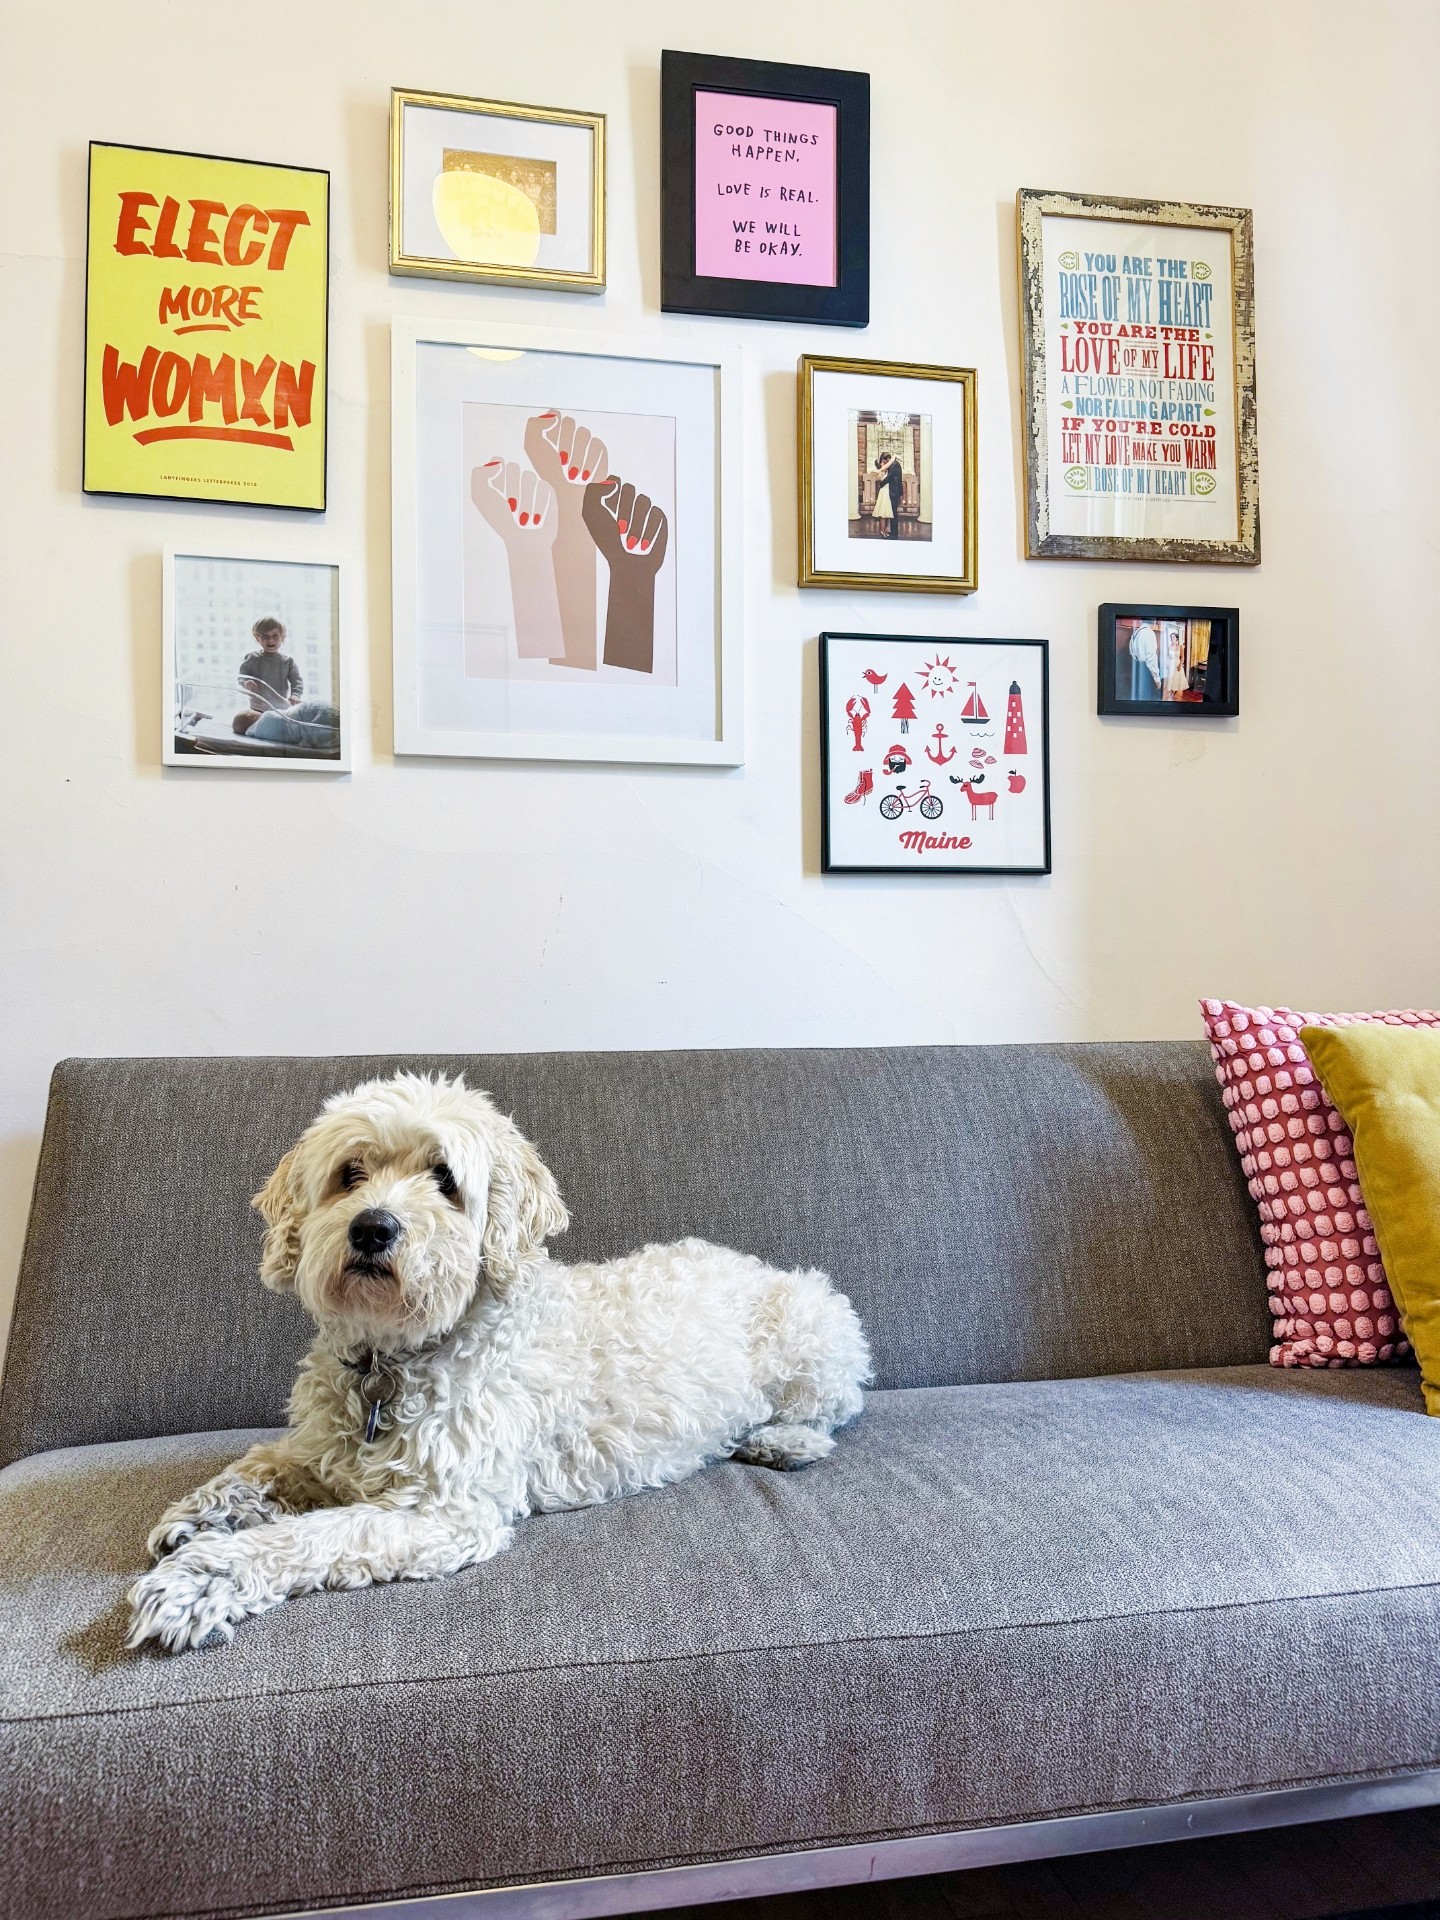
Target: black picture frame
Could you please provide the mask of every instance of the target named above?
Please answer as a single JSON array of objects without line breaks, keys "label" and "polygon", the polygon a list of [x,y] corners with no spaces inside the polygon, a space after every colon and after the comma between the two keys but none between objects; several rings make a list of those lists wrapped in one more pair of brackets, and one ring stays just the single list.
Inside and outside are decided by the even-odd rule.
[{"label": "black picture frame", "polygon": [[[859,327],[869,322],[870,232],[870,75],[859,72],[664,50],[661,56],[662,118],[661,221],[663,311],[721,317],[741,317]],[[701,89],[834,105],[837,111],[836,200],[836,283],[831,287],[695,274],[695,93]]]},{"label": "black picture frame", "polygon": [[[1239,714],[1239,673],[1240,615],[1237,607],[1103,603],[1098,612],[1097,713],[1102,716],[1146,716],[1196,720],[1234,718]],[[1205,620],[1212,626],[1205,672],[1205,684],[1201,698],[1135,699],[1122,691],[1123,679],[1117,668],[1117,624],[1130,618],[1148,622],[1178,623]],[[1214,663],[1218,653],[1222,671],[1214,678]]]},{"label": "black picture frame", "polygon": [[[1047,639],[913,634],[880,635],[851,632],[821,632],[818,643],[821,870],[822,874],[912,874],[922,878],[932,876],[1048,876],[1052,871],[1052,839],[1050,754],[1049,647]],[[898,644],[955,651],[978,646],[1037,651],[1039,656],[1042,831],[1043,850],[1040,862],[1023,864],[912,865],[898,859],[888,864],[841,864],[834,861],[830,825],[832,806],[832,765],[830,747],[830,651],[835,642],[859,642],[875,650]]]}]

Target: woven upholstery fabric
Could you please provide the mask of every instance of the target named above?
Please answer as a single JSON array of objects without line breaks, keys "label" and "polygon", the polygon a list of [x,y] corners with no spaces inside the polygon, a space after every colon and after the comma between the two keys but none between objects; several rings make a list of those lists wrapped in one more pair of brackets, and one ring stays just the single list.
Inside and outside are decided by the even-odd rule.
[{"label": "woven upholstery fabric", "polygon": [[1259,1210],[1275,1330],[1270,1363],[1285,1367],[1343,1368],[1405,1359],[1410,1352],[1360,1187],[1352,1137],[1301,1044],[1300,1029],[1307,1025],[1331,1028],[1359,1024],[1440,1028],[1440,1013],[1424,1011],[1321,1015],[1206,999],[1200,1006],[1248,1189]]},{"label": "woven upholstery fabric", "polygon": [[22,1461],[0,1475],[0,1793],[0,1914],[9,1920],[241,1913],[656,1865],[1260,1789],[1437,1763],[1440,1741],[1440,1423],[1424,1419],[1414,1371],[1276,1372],[1265,1366],[875,1394],[830,1461],[792,1476],[728,1463],[666,1490],[524,1523],[510,1552],[446,1581],[302,1598],[242,1627],[230,1647],[173,1657],[122,1653],[123,1597],[158,1509],[257,1436],[213,1434],[63,1451]]},{"label": "woven upholstery fabric", "polygon": [[1263,1360],[1267,1342],[1264,1272],[1257,1230],[1203,1042],[1045,1046],[450,1056],[69,1061],[56,1069],[0,1407],[0,1460],[72,1443],[278,1423],[309,1327],[295,1301],[266,1293],[255,1280],[261,1228],[247,1201],[329,1094],[395,1069],[462,1071],[514,1115],[554,1170],[575,1218],[556,1255],[590,1259],[693,1233],[788,1266],[822,1266],[857,1304],[873,1344],[879,1386],[940,1385]]}]

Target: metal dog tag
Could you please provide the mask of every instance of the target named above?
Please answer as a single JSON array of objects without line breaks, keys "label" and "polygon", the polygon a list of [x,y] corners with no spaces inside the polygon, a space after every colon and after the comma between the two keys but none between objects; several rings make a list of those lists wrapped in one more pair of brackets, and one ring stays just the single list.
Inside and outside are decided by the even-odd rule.
[{"label": "metal dog tag", "polygon": [[380,1427],[382,1413],[388,1400],[386,1376],[380,1371],[372,1368],[363,1375],[360,1381],[360,1393],[367,1412],[364,1439],[366,1443],[373,1441]]}]

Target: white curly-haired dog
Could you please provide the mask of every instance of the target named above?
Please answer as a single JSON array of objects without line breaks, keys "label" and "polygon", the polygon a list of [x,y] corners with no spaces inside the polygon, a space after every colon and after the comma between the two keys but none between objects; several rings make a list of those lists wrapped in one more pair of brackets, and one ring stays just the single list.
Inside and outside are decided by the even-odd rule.
[{"label": "white curly-haired dog", "polygon": [[503,1551],[522,1515],[585,1506],[679,1480],[724,1457],[793,1468],[829,1455],[833,1430],[857,1416],[871,1368],[865,1336],[850,1303],[818,1271],[780,1272],[755,1258],[691,1239],[598,1264],[559,1265],[543,1247],[569,1220],[552,1175],[513,1123],[462,1081],[402,1074],[331,1099],[254,1200],[267,1225],[260,1274],[271,1289],[294,1290],[320,1331],[298,1374],[285,1434],[260,1444],[165,1513],[148,1541],[157,1563],[132,1589],[132,1647],[153,1639],[171,1651],[231,1638],[236,1623],[301,1592],[444,1575]]}]

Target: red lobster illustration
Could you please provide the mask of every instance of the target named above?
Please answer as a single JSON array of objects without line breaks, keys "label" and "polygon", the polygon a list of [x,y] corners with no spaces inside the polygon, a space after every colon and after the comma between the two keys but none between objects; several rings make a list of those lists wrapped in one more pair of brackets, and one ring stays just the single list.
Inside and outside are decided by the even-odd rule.
[{"label": "red lobster illustration", "polygon": [[869,701],[862,696],[848,699],[845,706],[845,711],[853,739],[853,749],[856,753],[863,751],[863,736],[867,728],[871,710]]}]

